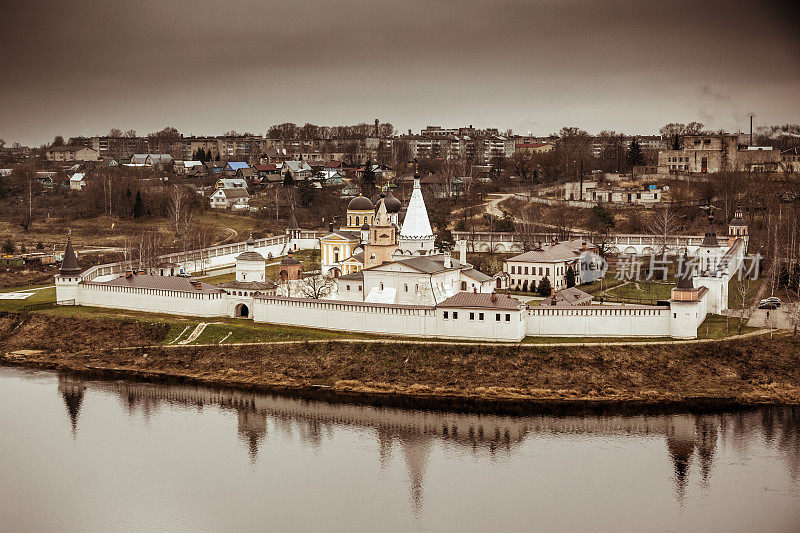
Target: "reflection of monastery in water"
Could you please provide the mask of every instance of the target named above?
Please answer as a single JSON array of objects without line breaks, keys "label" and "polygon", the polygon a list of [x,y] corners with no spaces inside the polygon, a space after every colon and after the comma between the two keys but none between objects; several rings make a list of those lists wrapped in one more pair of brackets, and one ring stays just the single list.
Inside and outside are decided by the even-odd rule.
[{"label": "reflection of monastery in water", "polygon": [[665,439],[668,453],[673,464],[676,498],[682,501],[692,468],[699,468],[701,483],[707,486],[712,476],[714,455],[718,445],[724,444],[743,449],[749,436],[759,430],[766,444],[777,446],[785,458],[792,477],[800,477],[800,407],[789,407],[724,413],[615,416],[549,416],[513,417],[407,410],[301,400],[233,390],[220,390],[182,385],[162,385],[127,382],[86,381],[60,376],[58,389],[63,398],[74,435],[84,392],[88,388],[117,395],[130,413],[140,410],[146,418],[162,404],[192,407],[216,406],[236,411],[238,437],[246,445],[252,462],[257,460],[259,446],[272,432],[300,440],[316,448],[324,445],[338,427],[352,427],[375,431],[382,468],[387,465],[395,445],[399,445],[409,476],[412,505],[417,509],[421,507],[425,470],[431,450],[437,442],[462,447],[476,455],[511,455],[525,439],[539,435],[623,436],[632,435]]}]

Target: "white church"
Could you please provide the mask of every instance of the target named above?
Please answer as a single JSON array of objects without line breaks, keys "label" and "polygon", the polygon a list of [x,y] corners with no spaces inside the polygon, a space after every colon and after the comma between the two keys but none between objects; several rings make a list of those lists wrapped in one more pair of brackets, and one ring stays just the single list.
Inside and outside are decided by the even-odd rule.
[{"label": "white church", "polygon": [[[194,271],[194,257],[213,257],[213,265],[235,269],[236,281],[215,285],[175,274],[175,269],[155,269],[159,275],[137,271],[125,264],[98,265],[82,272],[69,239],[59,274],[55,276],[57,303],[211,318],[234,317],[266,323],[395,336],[450,339],[519,342],[526,336],[637,337],[696,338],[698,329],[708,313],[720,313],[727,308],[729,280],[737,273],[747,247],[747,228],[739,208],[729,226],[728,239],[722,245],[711,226],[697,252],[698,268],[688,270],[681,276],[669,302],[660,305],[588,304],[585,298],[552,298],[542,305],[526,305],[512,297],[494,292],[494,279],[467,264],[465,243],[459,243],[460,256],[457,260],[447,250],[436,253],[433,234],[417,176],[404,219],[400,225],[401,203],[389,191],[374,200],[359,195],[348,204],[346,226],[315,237],[299,228],[293,216],[286,235],[220,246],[170,258],[185,271]],[[283,296],[265,275],[268,258],[284,255],[297,267],[290,251],[320,247],[322,274],[337,287],[325,299]]]}]

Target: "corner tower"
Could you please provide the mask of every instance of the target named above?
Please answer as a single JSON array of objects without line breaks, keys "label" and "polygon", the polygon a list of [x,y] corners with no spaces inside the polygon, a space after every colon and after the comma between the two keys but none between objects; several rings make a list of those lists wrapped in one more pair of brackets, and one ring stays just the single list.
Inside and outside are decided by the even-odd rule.
[{"label": "corner tower", "polygon": [[81,270],[71,242],[71,237],[68,238],[62,262],[59,270],[59,274],[55,275],[56,293],[56,302],[61,305],[75,305],[79,303],[79,286]]}]

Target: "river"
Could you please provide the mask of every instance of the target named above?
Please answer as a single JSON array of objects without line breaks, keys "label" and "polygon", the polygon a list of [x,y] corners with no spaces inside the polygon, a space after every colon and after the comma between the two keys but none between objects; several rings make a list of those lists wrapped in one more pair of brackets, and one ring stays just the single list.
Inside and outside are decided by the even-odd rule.
[{"label": "river", "polygon": [[775,407],[699,414],[613,415],[503,417],[406,410],[316,402],[232,390],[121,381],[84,380],[70,375],[0,366],[0,531],[449,531],[800,531],[800,407]]}]

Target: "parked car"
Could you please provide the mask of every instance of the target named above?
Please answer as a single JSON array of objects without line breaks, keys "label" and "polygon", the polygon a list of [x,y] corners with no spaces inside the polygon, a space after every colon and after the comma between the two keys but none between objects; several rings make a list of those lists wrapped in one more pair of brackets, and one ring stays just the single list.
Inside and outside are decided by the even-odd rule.
[{"label": "parked car", "polygon": [[780,301],[776,301],[768,299],[764,299],[759,302],[758,309],[766,309],[768,310],[773,309],[777,309],[780,305]]}]

